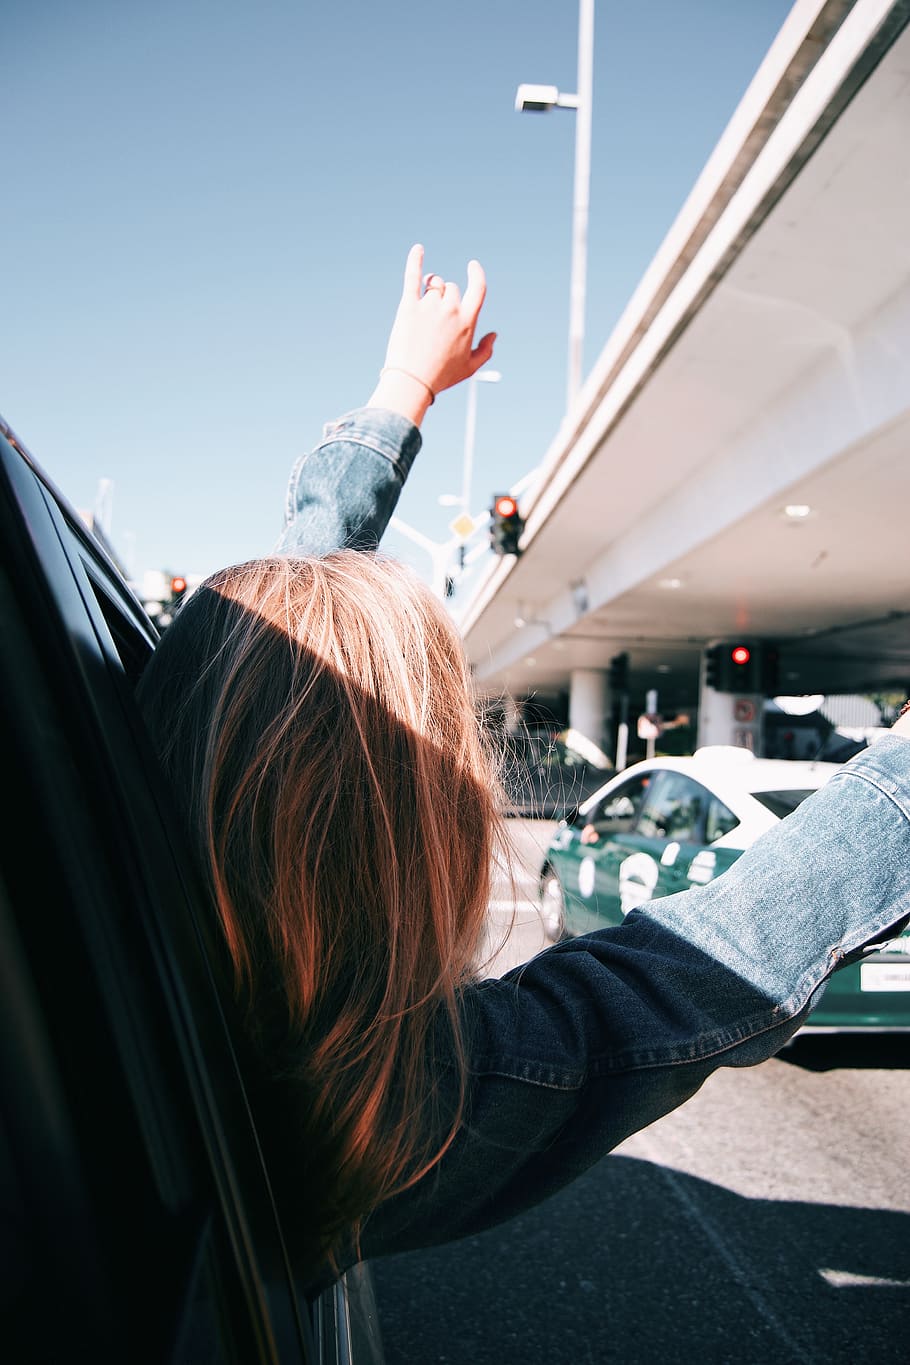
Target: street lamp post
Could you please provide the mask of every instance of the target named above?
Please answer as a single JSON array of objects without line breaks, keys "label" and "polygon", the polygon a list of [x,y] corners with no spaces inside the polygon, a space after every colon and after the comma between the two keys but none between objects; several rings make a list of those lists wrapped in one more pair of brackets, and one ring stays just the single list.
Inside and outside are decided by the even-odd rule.
[{"label": "street lamp post", "polygon": [[462,490],[460,501],[462,512],[470,517],[471,488],[476,434],[477,396],[476,386],[478,382],[497,383],[501,378],[500,372],[493,370],[480,370],[472,376],[468,383],[467,409],[463,456]]},{"label": "street lamp post", "polygon": [[446,584],[453,548],[456,541],[436,542],[398,517],[393,515],[388,523],[391,528],[406,537],[429,554],[432,566],[431,588],[439,598],[446,598]]},{"label": "street lamp post", "polygon": [[499,371],[483,369],[472,375],[467,384],[467,409],[463,453],[462,476],[462,489],[460,495],[442,493],[438,500],[441,506],[459,507],[459,514],[450,524],[458,545],[458,569],[464,569],[464,542],[476,530],[475,519],[471,512],[471,487],[476,436],[477,397],[476,382],[496,383],[502,379]]},{"label": "street lamp post", "polygon": [[496,383],[503,377],[497,370],[482,369],[470,377],[467,386],[467,409],[463,453],[462,476],[462,487],[460,495],[442,493],[438,500],[441,506],[454,506],[460,509],[458,515],[449,525],[454,537],[448,544],[455,554],[455,571],[450,583],[454,586],[466,567],[466,544],[483,522],[471,514],[470,500],[476,431],[477,398],[476,382]]},{"label": "street lamp post", "polygon": [[575,109],[576,113],[575,160],[573,198],[573,221],[568,360],[567,408],[571,410],[581,386],[582,375],[586,285],[587,240],[588,231],[593,78],[594,0],[579,0],[577,92],[573,95],[563,94],[554,86],[519,85],[514,106],[521,112],[545,112],[555,107]]},{"label": "street lamp post", "polygon": [[439,495],[439,505],[459,508],[459,515],[450,523],[451,539],[444,542],[436,542],[395,515],[390,519],[389,526],[428,552],[432,563],[432,586],[437,595],[447,598],[457,582],[457,574],[450,573],[455,557],[458,574],[464,570],[466,562],[466,543],[490,520],[487,515],[473,516],[470,510],[471,484],[476,434],[476,382],[497,383],[503,378],[499,371],[483,369],[474,374],[468,382],[467,411],[463,451],[462,488],[460,495],[449,493]]}]

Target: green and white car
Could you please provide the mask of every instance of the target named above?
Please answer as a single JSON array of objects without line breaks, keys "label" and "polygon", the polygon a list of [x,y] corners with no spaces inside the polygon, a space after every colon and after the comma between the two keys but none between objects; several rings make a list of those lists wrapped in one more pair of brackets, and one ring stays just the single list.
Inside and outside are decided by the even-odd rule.
[{"label": "green and white car", "polygon": [[[701,749],[688,758],[660,758],[635,764],[610,780],[581,805],[576,815],[560,823],[550,843],[540,874],[540,913],[546,938],[551,942],[621,922],[625,914],[648,900],[709,882],[723,873],[748,846],[839,770],[839,764],[758,759],[746,750],[720,746]],[[910,929],[862,961],[835,972],[806,1027],[818,1031],[910,1031]]]}]

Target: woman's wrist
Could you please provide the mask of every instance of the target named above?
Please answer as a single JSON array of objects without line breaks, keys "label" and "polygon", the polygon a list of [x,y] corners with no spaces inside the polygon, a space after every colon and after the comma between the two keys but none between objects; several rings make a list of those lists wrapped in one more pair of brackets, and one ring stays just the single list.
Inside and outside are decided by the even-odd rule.
[{"label": "woman's wrist", "polygon": [[379,407],[398,412],[419,427],[435,396],[427,383],[414,372],[396,367],[388,366],[381,371],[377,385],[367,403],[366,407]]},{"label": "woman's wrist", "polygon": [[904,705],[897,719],[891,728],[892,732],[902,736],[910,738],[910,700],[904,704]]}]

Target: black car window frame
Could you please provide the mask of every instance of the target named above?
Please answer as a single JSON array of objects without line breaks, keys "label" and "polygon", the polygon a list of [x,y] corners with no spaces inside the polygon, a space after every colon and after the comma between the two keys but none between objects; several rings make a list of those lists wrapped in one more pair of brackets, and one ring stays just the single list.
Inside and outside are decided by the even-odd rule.
[{"label": "black car window frame", "polygon": [[[179,896],[186,888],[174,888],[175,876],[147,789],[140,814],[123,787],[123,764],[112,761],[111,744],[120,743],[130,754],[136,790],[145,785],[144,756],[132,748],[141,731],[121,653],[128,651],[131,670],[141,666],[144,645],[152,646],[155,634],[99,549],[97,553],[31,463],[6,446],[3,452],[6,550],[18,553],[15,566],[4,558],[3,590],[8,600],[6,644],[17,607],[21,632],[17,657],[24,667],[28,654],[34,655],[28,711],[40,708],[42,690],[47,691],[43,735],[60,752],[71,745],[70,774],[86,799],[68,803],[76,821],[85,818],[80,834],[82,852],[98,841],[91,888],[67,887],[74,902],[82,895],[110,901],[122,917],[124,903],[143,924],[170,1015],[165,1052],[177,1047],[178,1085],[189,1083],[227,1224],[224,1230],[238,1273],[230,1295],[245,1299],[258,1360],[278,1360],[256,1267],[243,1208],[237,1204],[236,1178],[211,1092],[211,1080],[182,986],[181,971],[169,957],[167,937],[155,923],[158,905],[143,904],[147,887],[161,881]],[[92,924],[94,957],[109,955],[126,967],[121,991],[113,973],[105,984],[116,1004],[111,1044],[123,1067],[133,1071],[131,1092],[139,1125],[149,1148],[159,1195],[165,1206],[180,1207],[192,1174],[184,1170],[179,1137],[190,1115],[156,1127],[156,1109],[168,1089],[154,1062],[161,1038],[150,1048],[142,1035],[145,1001],[142,977],[119,952],[117,926]],[[30,798],[34,820],[53,817],[56,792],[48,782]],[[79,879],[79,857],[70,857],[67,878]],[[59,829],[46,853],[56,853],[66,834]],[[51,741],[55,715],[62,717],[60,738]],[[297,1319],[297,1304],[282,1316]],[[281,1359],[301,1359],[299,1349]],[[35,544],[24,544],[23,526]],[[300,1327],[291,1325],[299,1346]],[[103,886],[112,874],[117,886]]]},{"label": "black car window frame", "polygon": [[759,791],[753,791],[751,794],[755,800],[779,819],[783,819],[790,815],[806,798],[814,793],[815,788],[797,789],[784,788],[779,790]]},{"label": "black car window frame", "polygon": [[709,792],[710,798],[705,818],[704,838],[706,846],[710,847],[720,839],[733,832],[741,823],[740,819],[714,792]]}]

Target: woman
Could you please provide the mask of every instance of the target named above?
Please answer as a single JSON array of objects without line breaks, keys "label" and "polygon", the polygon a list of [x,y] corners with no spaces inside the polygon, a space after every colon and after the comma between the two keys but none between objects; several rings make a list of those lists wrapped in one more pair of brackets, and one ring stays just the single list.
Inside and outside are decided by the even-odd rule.
[{"label": "woman", "polygon": [[365,408],[347,414],[294,470],[278,554],[214,574],[181,608],[141,681],[140,700],[205,873],[222,930],[227,975],[242,1012],[251,1052],[254,1096],[299,1267],[314,1288],[359,1257],[399,1251],[474,1233],[547,1197],[628,1136],[690,1097],[717,1066],[762,1062],[793,1037],[828,973],[873,939],[889,935],[910,909],[910,717],[849,765],[713,884],[642,906],[617,927],[554,947],[501,980],[473,980],[499,832],[495,773],[480,743],[461,645],[444,608],[411,573],[373,553],[420,444],[419,426],[438,393],[472,375],[492,354],[493,333],[473,343],[485,287],[482,269],[472,261],[466,291],[423,270],[423,248],[414,247],[378,386]]}]

